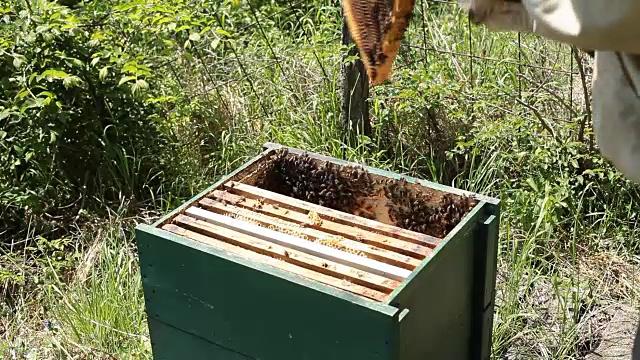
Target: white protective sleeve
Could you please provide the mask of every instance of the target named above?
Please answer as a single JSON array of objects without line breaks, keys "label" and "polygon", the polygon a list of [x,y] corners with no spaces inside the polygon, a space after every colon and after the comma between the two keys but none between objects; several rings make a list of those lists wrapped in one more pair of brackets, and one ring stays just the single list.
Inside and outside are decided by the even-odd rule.
[{"label": "white protective sleeve", "polygon": [[550,39],[574,45],[580,48],[604,51],[614,51],[640,54],[640,40],[638,36],[640,32],[640,0],[523,0],[522,3],[530,19],[533,32]]},{"label": "white protective sleeve", "polygon": [[594,130],[597,143],[603,156],[608,159],[630,180],[640,183],[640,0],[524,0],[518,2],[499,0],[460,0],[460,5],[469,11],[471,17],[491,30],[498,31],[516,31],[534,33],[543,37],[572,45],[584,49],[595,50],[595,58],[593,84],[593,112]]}]

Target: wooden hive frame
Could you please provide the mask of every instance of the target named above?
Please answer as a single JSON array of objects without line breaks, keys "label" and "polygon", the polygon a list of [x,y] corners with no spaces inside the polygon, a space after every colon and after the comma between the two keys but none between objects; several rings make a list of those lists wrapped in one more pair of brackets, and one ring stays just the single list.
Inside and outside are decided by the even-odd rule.
[{"label": "wooden hive frame", "polygon": [[[137,235],[144,283],[156,270],[145,268],[143,263],[151,257],[145,253],[160,238],[190,246],[258,270],[366,307],[386,313],[399,322],[413,304],[413,312],[420,313],[415,304],[422,301],[412,293],[428,291],[424,286],[417,288],[420,278],[433,277],[426,266],[433,260],[433,272],[444,261],[450,261],[452,269],[456,266],[452,260],[446,260],[444,254],[434,259],[446,244],[479,228],[472,219],[479,219],[486,225],[484,239],[496,238],[499,204],[495,199],[409,178],[404,180],[439,191],[473,198],[473,206],[445,236],[432,236],[402,228],[386,221],[378,221],[287,196],[256,186],[255,177],[266,170],[260,167],[261,161],[283,147],[277,144],[265,144],[265,151],[253,161],[246,164],[153,224],[139,226]],[[473,345],[463,350],[453,346],[441,354],[477,352],[477,359],[487,358],[492,317],[493,301],[493,288],[495,280],[495,244],[484,243],[468,246],[465,257],[473,262],[478,274],[451,277],[452,282],[458,278],[467,281],[478,299],[472,301],[476,315],[464,326],[477,328],[464,330],[473,333]],[[162,327],[159,314],[153,314],[158,278],[145,288],[150,327]],[[395,350],[397,359],[416,359],[427,353],[416,345],[415,349]],[[344,166],[353,164],[311,153],[315,161],[329,162]],[[365,167],[367,171],[376,175],[398,179],[399,175]],[[405,334],[406,341],[416,343],[420,341],[416,335]],[[301,149],[286,148],[289,153],[296,155],[306,154]],[[158,349],[157,341],[153,353],[170,351]],[[425,326],[404,321],[412,327]]]}]

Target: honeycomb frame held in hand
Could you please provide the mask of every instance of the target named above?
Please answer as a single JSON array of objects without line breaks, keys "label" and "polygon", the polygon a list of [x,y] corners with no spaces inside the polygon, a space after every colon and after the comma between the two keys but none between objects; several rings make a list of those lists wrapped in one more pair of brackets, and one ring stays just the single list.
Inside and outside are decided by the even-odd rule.
[{"label": "honeycomb frame held in hand", "polygon": [[372,86],[381,84],[390,78],[394,61],[397,56],[402,39],[410,21],[415,4],[415,0],[343,0],[343,11],[352,39],[358,48]]}]

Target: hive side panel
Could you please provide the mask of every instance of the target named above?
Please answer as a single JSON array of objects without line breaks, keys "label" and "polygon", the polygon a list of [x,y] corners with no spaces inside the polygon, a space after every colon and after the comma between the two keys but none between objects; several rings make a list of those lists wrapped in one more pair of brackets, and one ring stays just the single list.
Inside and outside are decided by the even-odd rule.
[{"label": "hive side panel", "polygon": [[491,352],[493,325],[493,319],[495,304],[495,291],[497,267],[497,257],[500,220],[500,203],[494,204],[486,204],[479,231],[475,232],[476,262],[474,297],[474,329],[471,346],[474,354],[473,360],[490,360]]},{"label": "hive side panel", "polygon": [[185,359],[194,360],[208,360],[212,359],[235,360],[250,360],[251,358],[233,351],[224,348],[203,339],[170,326],[154,319],[150,317],[149,322],[150,331],[152,338],[152,347],[154,355],[154,360],[181,360]]},{"label": "hive side panel", "polygon": [[397,294],[389,304],[411,310],[401,323],[400,334],[401,359],[406,360],[437,359],[470,359],[471,354],[470,345],[473,332],[474,318],[473,312],[474,250],[473,234],[478,228],[479,211],[475,211],[453,236],[445,242],[425,266],[421,268]]},{"label": "hive side panel", "polygon": [[137,237],[147,312],[151,323],[159,321],[225,348],[256,358],[267,360],[308,359],[396,359],[398,331],[395,308],[382,304],[369,307],[362,305],[363,300],[355,295],[343,294],[339,297],[304,285],[308,280],[290,275],[276,276],[257,265],[253,267],[243,265],[241,260],[206,250],[206,246],[194,247],[184,245],[185,239],[176,241],[142,230],[137,230]]}]

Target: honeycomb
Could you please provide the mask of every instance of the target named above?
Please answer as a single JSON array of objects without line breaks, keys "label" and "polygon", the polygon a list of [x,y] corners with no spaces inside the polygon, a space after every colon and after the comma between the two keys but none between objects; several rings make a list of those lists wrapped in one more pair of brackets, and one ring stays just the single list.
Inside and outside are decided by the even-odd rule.
[{"label": "honeycomb", "polygon": [[346,240],[344,237],[336,235],[331,235],[316,239],[312,238],[301,232],[284,224],[282,225],[268,225],[266,226],[255,220],[248,217],[237,214],[226,215],[258,226],[269,228],[268,229],[280,232],[306,240],[314,242],[340,250],[356,255],[364,257],[368,257],[364,252],[353,249],[342,244],[342,240]]},{"label": "honeycomb", "polygon": [[331,236],[317,240],[317,242],[323,245],[331,247],[340,250],[356,255],[364,257],[367,257],[365,253],[349,247],[343,245],[342,241],[344,238],[340,236],[335,235]]},{"label": "honeycomb", "polygon": [[382,83],[391,77],[393,63],[398,53],[401,42],[411,17],[415,2],[414,0],[343,0],[344,13],[349,30],[353,39],[359,50],[370,80],[370,84],[374,86]]}]

